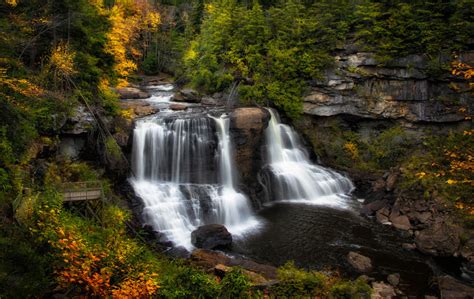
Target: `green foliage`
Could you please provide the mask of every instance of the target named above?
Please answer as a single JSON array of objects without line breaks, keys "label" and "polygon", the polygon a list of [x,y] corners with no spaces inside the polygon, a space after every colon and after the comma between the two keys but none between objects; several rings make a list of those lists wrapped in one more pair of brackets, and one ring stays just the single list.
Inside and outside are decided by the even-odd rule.
[{"label": "green foliage", "polygon": [[305,91],[305,81],[321,76],[321,71],[331,63],[332,59],[328,51],[335,46],[336,40],[333,30],[325,27],[320,23],[329,19],[328,13],[318,18],[317,10],[308,11],[306,7],[298,1],[286,1],[265,11],[257,1],[249,7],[233,1],[214,1],[209,4],[201,26],[200,33],[190,45],[184,56],[185,66],[194,86],[211,93],[226,89],[235,81],[240,82],[239,95],[245,103],[267,104],[269,100],[292,116],[298,116],[302,110],[302,96]]},{"label": "green foliage", "polygon": [[341,123],[334,121],[331,125],[322,130],[306,129],[302,129],[308,136],[314,146],[316,153],[329,163],[344,168],[356,169],[366,171],[383,171],[400,164],[415,147],[418,141],[401,127],[397,126],[386,128],[377,133],[373,133],[368,136],[352,130],[346,127],[342,127]]},{"label": "green foliage", "polygon": [[238,268],[233,268],[230,272],[225,275],[221,282],[220,287],[221,288],[220,295],[221,298],[230,298],[228,299],[237,298],[245,298],[250,297],[250,289],[251,285],[247,277],[244,275],[242,270]]},{"label": "green foliage", "polygon": [[342,298],[353,299],[370,298],[371,293],[371,289],[365,280],[359,278],[354,281],[341,281],[334,284],[330,289],[330,298]]},{"label": "green foliage", "polygon": [[442,198],[449,202],[453,203],[463,216],[470,217],[474,214],[474,202],[472,196],[474,189],[474,154],[473,150],[474,146],[474,131],[470,130],[462,133],[455,133],[453,132],[446,136],[442,136],[432,135],[424,138],[420,148],[409,157],[403,165],[403,181],[401,185],[403,189],[410,190],[423,190],[425,198]]},{"label": "green foliage", "polygon": [[325,288],[328,281],[328,277],[320,272],[309,272],[296,268],[293,262],[289,262],[278,269],[278,279],[281,281],[271,290],[280,296],[289,298],[290,297],[312,297],[324,295]]},{"label": "green foliage", "polygon": [[161,287],[159,291],[160,295],[165,298],[217,298],[219,295],[219,286],[214,278],[211,276],[186,266],[177,265],[177,267],[170,272],[161,282]]},{"label": "green foliage", "polygon": [[51,286],[52,275],[51,262],[51,258],[30,240],[27,232],[13,224],[7,225],[3,223],[0,229],[0,296],[7,298],[27,298],[33,295],[40,297],[44,296]]},{"label": "green foliage", "polygon": [[365,47],[376,52],[380,61],[385,62],[391,59],[411,54],[427,54],[430,58],[434,59],[441,55],[450,55],[453,50],[465,49],[473,31],[472,19],[473,11],[472,3],[468,4],[469,1],[460,0],[447,2],[443,1],[362,1],[357,7],[355,12],[354,25],[356,29],[356,36]]}]

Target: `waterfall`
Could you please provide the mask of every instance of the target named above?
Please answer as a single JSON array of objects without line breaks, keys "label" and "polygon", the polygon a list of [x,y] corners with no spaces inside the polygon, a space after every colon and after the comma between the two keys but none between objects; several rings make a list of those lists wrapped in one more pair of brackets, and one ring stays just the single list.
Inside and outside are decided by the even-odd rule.
[{"label": "waterfall", "polygon": [[315,204],[339,206],[344,206],[344,196],[350,193],[354,188],[352,182],[344,176],[338,173],[314,164],[310,160],[308,154],[302,145],[296,132],[289,126],[281,123],[278,115],[276,111],[269,109],[271,117],[268,127],[265,131],[267,164],[262,171],[263,183],[267,192],[267,197],[273,200],[297,200]]},{"label": "waterfall", "polygon": [[220,177],[220,182],[223,187],[219,196],[213,197],[213,202],[220,212],[219,219],[219,223],[224,223],[234,233],[239,234],[256,225],[257,223],[253,215],[248,198],[242,193],[238,192],[235,187],[234,165],[232,157],[233,152],[229,132],[230,121],[228,115],[223,115],[219,118],[213,118],[217,126],[219,142],[219,155]]},{"label": "waterfall", "polygon": [[176,246],[182,246],[189,250],[193,248],[190,239],[190,233],[200,225],[214,223],[224,224],[232,234],[238,236],[258,223],[252,212],[247,196],[235,190],[233,171],[232,148],[229,133],[229,121],[228,117],[212,118],[200,115],[189,118],[160,118],[156,117],[138,121],[134,130],[132,157],[132,166],[135,176],[131,180],[135,192],[143,201],[144,206],[143,213],[144,222],[161,233]]}]

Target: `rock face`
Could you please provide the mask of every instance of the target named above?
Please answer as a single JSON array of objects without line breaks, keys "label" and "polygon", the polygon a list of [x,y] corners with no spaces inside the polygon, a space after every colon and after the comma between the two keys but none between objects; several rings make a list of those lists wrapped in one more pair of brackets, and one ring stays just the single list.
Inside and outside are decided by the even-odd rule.
[{"label": "rock face", "polygon": [[[371,53],[357,52],[347,50],[340,53],[336,58],[336,67],[326,72],[324,80],[315,82],[311,91],[304,99],[304,112],[309,115],[322,116],[332,116],[345,114],[372,119],[403,119],[410,122],[455,122],[464,120],[464,114],[457,111],[462,105],[467,105],[470,111],[474,110],[474,105],[468,92],[460,93],[452,89],[448,80],[434,80],[428,76],[429,64],[426,57],[418,55],[412,55],[392,61],[382,68]],[[447,106],[445,99],[459,100],[458,105],[452,106]],[[458,82],[462,90],[467,89],[467,82]],[[448,77],[444,79],[455,79]]]},{"label": "rock face", "polygon": [[396,297],[396,293],[394,287],[385,283],[381,282],[374,282],[373,281],[372,286],[373,291],[371,295],[371,299],[381,299],[394,298]]},{"label": "rock face", "polygon": [[347,259],[348,261],[357,271],[362,272],[368,272],[372,270],[373,268],[372,264],[371,259],[358,253],[354,252],[349,252],[348,256],[347,254]]},{"label": "rock face", "polygon": [[235,147],[235,164],[241,177],[242,188],[253,198],[256,198],[256,193],[261,187],[258,183],[257,175],[262,163],[262,159],[261,146],[264,141],[264,131],[268,124],[270,116],[267,110],[259,108],[237,108],[232,112],[231,117],[230,131],[233,139],[233,143]]},{"label": "rock face", "polygon": [[127,101],[125,100],[120,102],[120,106],[122,109],[130,111],[131,115],[129,116],[133,119],[142,117],[157,113],[159,110],[158,108],[154,107],[148,103],[144,101],[136,101],[138,100],[131,101]]},{"label": "rock face", "polygon": [[120,99],[142,99],[149,98],[150,94],[137,88],[133,87],[123,87],[125,88],[120,88],[116,89],[116,91],[119,95]]},{"label": "rock face", "polygon": [[[221,253],[209,250],[201,249],[197,249],[192,252],[191,257],[191,263],[205,270],[210,271],[215,271],[218,265],[223,265],[226,267],[230,267],[237,266],[249,271],[259,274],[267,279],[272,280],[277,278],[277,269],[271,265],[260,264],[250,260],[238,258],[232,258]],[[221,266],[219,266],[217,270],[226,270]]]},{"label": "rock face", "polygon": [[457,298],[455,299],[473,298],[474,294],[474,288],[463,284],[455,279],[449,276],[442,276],[438,278],[438,284],[441,294],[441,298]]},{"label": "rock face", "polygon": [[211,224],[202,226],[192,232],[191,236],[191,240],[192,244],[198,248],[209,249],[219,248],[224,247],[230,247],[232,243],[232,236],[224,226],[219,224]]},{"label": "rock face", "polygon": [[89,132],[93,127],[95,122],[94,117],[91,112],[89,112],[85,106],[79,105],[81,106],[76,107],[71,117],[66,120],[66,124],[64,126],[61,130],[63,134],[72,135],[76,135],[85,134]]},{"label": "rock face", "polygon": [[450,256],[454,254],[459,248],[461,240],[460,241],[461,232],[459,227],[455,226],[442,222],[437,222],[428,228],[420,231],[415,235],[415,242],[419,250],[426,253],[438,256]]},{"label": "rock face", "polygon": [[201,103],[201,97],[197,91],[193,89],[189,88],[185,88],[183,89],[182,89],[174,95],[172,100],[178,102]]}]

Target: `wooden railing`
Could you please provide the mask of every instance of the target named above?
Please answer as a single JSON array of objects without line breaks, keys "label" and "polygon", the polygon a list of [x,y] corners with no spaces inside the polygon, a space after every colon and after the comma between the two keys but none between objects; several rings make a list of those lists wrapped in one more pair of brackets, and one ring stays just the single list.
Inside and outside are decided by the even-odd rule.
[{"label": "wooden railing", "polygon": [[104,195],[102,183],[101,181],[86,181],[82,182],[72,182],[63,184],[62,189],[64,201],[84,201],[102,199]]}]

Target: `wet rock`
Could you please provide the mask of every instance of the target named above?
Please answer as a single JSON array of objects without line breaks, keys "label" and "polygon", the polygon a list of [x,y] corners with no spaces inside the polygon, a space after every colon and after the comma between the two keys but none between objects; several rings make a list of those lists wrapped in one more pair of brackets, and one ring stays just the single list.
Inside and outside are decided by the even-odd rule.
[{"label": "wet rock", "polygon": [[444,276],[438,277],[438,286],[440,290],[441,296],[443,298],[464,299],[473,298],[474,294],[474,288],[466,285],[460,282],[452,277],[446,275]]},{"label": "wet rock", "polygon": [[[260,285],[267,284],[269,281],[261,275],[257,273],[247,270],[244,269],[242,272],[250,281],[252,285]],[[233,268],[222,264],[219,264],[214,267],[214,274],[219,277],[222,278],[227,274],[232,271]]]},{"label": "wet rock", "polygon": [[[267,110],[259,108],[236,108],[231,114],[230,132],[235,146],[235,164],[241,177],[242,183],[250,190],[256,190],[260,187],[257,177],[262,164],[262,159],[261,146],[264,139],[264,131],[268,124],[270,116]],[[249,196],[254,196],[250,192]]]},{"label": "wet rock", "polygon": [[402,246],[402,248],[408,250],[412,250],[416,249],[416,245],[412,243],[403,243]]},{"label": "wet rock", "polygon": [[372,183],[372,191],[374,192],[378,192],[386,188],[386,184],[384,180],[381,178]]},{"label": "wet rock", "polygon": [[184,88],[174,95],[172,100],[178,102],[201,103],[201,98],[199,94],[196,90],[189,88]]},{"label": "wet rock", "polygon": [[474,237],[470,236],[472,237],[465,243],[461,249],[460,254],[461,252],[461,256],[471,263],[474,263]]},{"label": "wet rock", "polygon": [[381,282],[374,282],[373,281],[372,286],[373,291],[371,295],[371,299],[383,299],[392,298],[396,297],[396,293],[394,287],[388,284]]},{"label": "wet rock", "polygon": [[383,200],[376,200],[372,202],[367,204],[363,207],[364,214],[368,215],[372,215],[377,211],[387,206],[387,201]]},{"label": "wet rock", "polygon": [[227,256],[222,253],[214,251],[202,249],[197,249],[192,252],[190,257],[192,264],[193,264],[199,267],[207,270],[212,269],[218,264],[222,264],[226,265],[230,262],[231,258]]},{"label": "wet rock", "polygon": [[414,212],[413,214],[413,218],[423,224],[427,223],[431,218],[432,220],[432,213],[430,212]]},{"label": "wet rock", "polygon": [[386,181],[386,191],[390,191],[394,190],[398,179],[398,173],[390,173],[387,178]]},{"label": "wet rock", "polygon": [[95,123],[95,119],[93,115],[86,107],[80,105],[75,108],[73,113],[71,117],[67,118],[66,122],[64,126],[61,131],[65,134],[72,135],[78,135],[87,133],[93,128]]},{"label": "wet rock", "polygon": [[385,207],[381,209],[376,212],[376,218],[379,223],[384,224],[391,224],[389,220],[389,217],[390,213],[389,209]]},{"label": "wet rock", "polygon": [[[214,251],[202,249],[197,249],[192,252],[190,260],[192,264],[201,268],[209,272],[214,272],[217,265],[221,264],[227,267],[233,267],[237,266],[248,271],[260,275],[266,279],[272,280],[277,278],[277,269],[273,266],[257,263],[253,261],[245,259],[239,258],[233,258],[229,257],[222,253]],[[221,267],[219,271],[229,269]]]},{"label": "wet rock", "polygon": [[61,140],[59,146],[59,151],[60,155],[69,159],[74,160],[78,159],[85,146],[86,142],[86,138],[85,137],[77,136],[68,136],[64,137],[61,137]]},{"label": "wet rock", "polygon": [[392,286],[397,287],[400,282],[400,274],[396,273],[394,274],[392,274],[388,275],[387,280]]},{"label": "wet rock", "polygon": [[437,256],[450,256],[454,254],[459,248],[460,244],[460,240],[461,230],[459,227],[442,222],[441,218],[439,223],[438,221],[428,228],[417,232],[415,235],[415,241],[417,248],[421,251],[425,253],[430,254]]},{"label": "wet rock", "polygon": [[172,247],[171,250],[167,251],[167,255],[168,254],[171,256],[178,258],[188,258],[190,257],[190,253],[186,248],[182,247]]},{"label": "wet rock", "polygon": [[201,103],[202,105],[209,106],[220,106],[224,105],[224,101],[220,98],[218,98],[214,96],[206,96],[202,98]]},{"label": "wet rock", "polygon": [[126,87],[122,88],[117,88],[116,91],[119,95],[120,99],[142,99],[149,98],[150,94],[137,88],[133,87]]},{"label": "wet rock", "polygon": [[129,111],[131,113],[130,117],[133,119],[142,117],[157,113],[159,110],[158,108],[154,107],[148,103],[143,101],[135,100],[131,100],[133,101],[127,100],[129,101],[121,101],[119,105],[120,105],[121,109]]},{"label": "wet rock", "polygon": [[170,104],[169,107],[171,110],[178,111],[182,111],[187,109],[188,107],[186,105],[180,104]]},{"label": "wet rock", "polygon": [[349,252],[348,256],[347,254],[347,259],[350,264],[358,271],[361,272],[368,272],[372,270],[373,268],[372,264],[371,259],[358,253],[354,252]]},{"label": "wet rock", "polygon": [[408,217],[404,215],[394,216],[390,215],[392,216],[389,218],[395,228],[403,230],[409,230],[412,228]]},{"label": "wet rock", "polygon": [[228,231],[225,226],[218,224],[210,224],[199,227],[191,233],[191,240],[192,244],[198,248],[209,249],[224,247],[230,247],[232,244],[232,235]]}]

